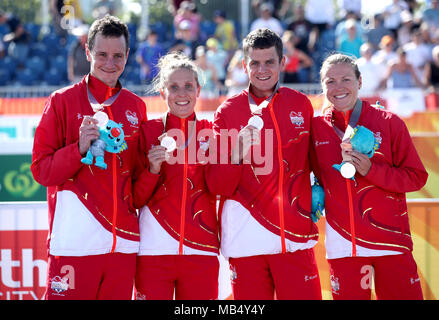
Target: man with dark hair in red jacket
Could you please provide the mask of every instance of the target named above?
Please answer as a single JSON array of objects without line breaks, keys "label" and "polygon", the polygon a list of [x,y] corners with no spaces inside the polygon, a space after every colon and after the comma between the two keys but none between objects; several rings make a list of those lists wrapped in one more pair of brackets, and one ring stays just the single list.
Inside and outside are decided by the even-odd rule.
[{"label": "man with dark hair in red jacket", "polygon": [[[35,134],[31,169],[35,180],[48,188],[49,226],[48,248],[49,256],[46,299],[131,299],[139,241],[139,230],[137,213],[133,205],[131,190],[131,180],[136,171],[137,146],[140,126],[146,119],[146,106],[140,98],[122,87],[118,79],[124,70],[129,51],[128,27],[115,17],[107,16],[94,22],[89,31],[86,53],[91,66],[90,72],[79,83],[56,91],[50,95]],[[81,161],[94,141],[100,136],[97,120],[92,117],[97,112],[122,125],[128,148],[117,154],[106,152],[104,159],[108,167],[104,170],[92,165],[84,165]]]},{"label": "man with dark hair in red jacket", "polygon": [[[311,192],[308,157],[310,138],[310,125],[313,114],[313,109],[307,97],[299,92],[279,86],[279,75],[285,63],[282,42],[279,36],[269,29],[259,29],[250,33],[243,41],[244,58],[243,63],[250,80],[249,87],[241,93],[226,100],[219,108],[215,115],[214,129],[218,135],[234,130],[239,131],[236,139],[232,139],[231,161],[237,165],[235,177],[237,186],[232,195],[225,199],[222,212],[221,225],[221,252],[228,259],[232,273],[232,288],[235,299],[273,299],[276,293],[277,299],[321,299],[321,287],[313,250],[318,238],[318,229],[311,219]],[[262,162],[257,158],[257,154],[262,155]]]}]

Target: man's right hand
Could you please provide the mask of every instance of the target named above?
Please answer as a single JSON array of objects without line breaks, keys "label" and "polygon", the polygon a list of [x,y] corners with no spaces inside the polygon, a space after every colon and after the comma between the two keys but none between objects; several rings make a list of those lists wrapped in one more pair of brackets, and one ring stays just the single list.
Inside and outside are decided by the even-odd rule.
[{"label": "man's right hand", "polygon": [[100,134],[99,129],[97,125],[98,121],[92,117],[90,116],[84,116],[84,118],[79,129],[79,151],[82,156],[84,156],[90,147],[90,146],[92,142],[100,137]]},{"label": "man's right hand", "polygon": [[260,144],[261,140],[260,135],[260,131],[256,128],[250,125],[248,125],[241,129],[238,135],[238,141],[231,153],[231,160],[232,164],[239,164],[248,153],[252,145]]},{"label": "man's right hand", "polygon": [[150,172],[154,174],[159,174],[161,169],[161,165],[167,158],[167,152],[165,147],[158,145],[157,146],[153,146],[148,153],[149,169]]}]

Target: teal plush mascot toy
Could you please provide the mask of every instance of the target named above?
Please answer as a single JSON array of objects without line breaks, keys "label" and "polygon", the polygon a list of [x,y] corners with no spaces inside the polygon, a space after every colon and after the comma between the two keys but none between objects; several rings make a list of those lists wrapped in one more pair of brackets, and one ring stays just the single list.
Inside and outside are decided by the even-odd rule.
[{"label": "teal plush mascot toy", "polygon": [[127,149],[127,145],[124,138],[124,132],[122,129],[122,125],[120,122],[119,124],[109,119],[105,125],[99,127],[100,136],[97,140],[93,141],[85,157],[81,159],[81,162],[87,165],[92,165],[95,158],[95,166],[96,166],[102,169],[107,169],[107,165],[104,160],[104,155],[105,151],[112,153],[118,153],[122,151]]},{"label": "teal plush mascot toy", "polygon": [[318,182],[316,178],[311,188],[312,192],[311,214],[312,221],[315,223],[323,216],[323,212],[325,204],[325,193],[323,188]]},{"label": "teal plush mascot toy", "polygon": [[[376,139],[372,131],[365,127],[360,125],[359,125],[354,128],[352,135],[350,137],[350,142],[353,150],[364,154],[371,158],[380,145]],[[340,163],[342,164],[334,164],[333,168],[337,170],[341,173],[343,177],[353,179],[355,172],[355,167],[351,163],[345,162]]]}]

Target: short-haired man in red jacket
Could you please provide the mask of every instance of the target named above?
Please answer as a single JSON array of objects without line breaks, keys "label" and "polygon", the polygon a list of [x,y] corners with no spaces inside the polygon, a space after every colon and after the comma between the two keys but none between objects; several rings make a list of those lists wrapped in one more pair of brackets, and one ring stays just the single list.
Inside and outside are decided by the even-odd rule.
[{"label": "short-haired man in red jacket", "polygon": [[[231,130],[240,131],[235,140],[232,136],[231,161],[237,165],[236,176],[237,186],[233,193],[224,202],[221,218],[221,252],[228,259],[232,273],[232,288],[235,299],[291,299],[321,299],[321,287],[313,250],[318,238],[318,229],[311,219],[311,192],[308,156],[310,137],[310,126],[313,115],[312,105],[306,96],[294,90],[279,86],[279,75],[285,63],[282,42],[278,35],[268,29],[259,29],[250,33],[243,41],[244,58],[243,63],[250,80],[249,88],[227,100],[216,111],[214,122],[214,129],[218,135],[225,134]],[[253,125],[248,124],[250,117],[255,117],[259,120]],[[258,122],[264,126],[260,131],[256,127]],[[254,153],[250,158],[250,148]],[[256,156],[262,149],[267,151],[263,152]],[[261,157],[264,161],[261,165]]]},{"label": "short-haired man in red jacket", "polygon": [[[48,187],[49,227],[48,247],[49,257],[46,299],[131,299],[139,241],[139,230],[137,213],[133,205],[131,190],[131,178],[135,174],[140,125],[146,120],[146,106],[138,96],[123,88],[118,80],[124,70],[129,51],[128,27],[115,17],[107,16],[94,22],[90,29],[86,49],[87,57],[91,64],[91,72],[80,82],[52,93],[47,102],[40,122],[35,133],[31,170],[36,181]],[[93,165],[85,165],[80,161],[86,154],[92,142],[100,137],[97,120],[92,117],[96,111],[104,112],[109,119],[121,124],[128,148],[117,154],[105,152],[104,160],[107,165],[105,170]]]}]

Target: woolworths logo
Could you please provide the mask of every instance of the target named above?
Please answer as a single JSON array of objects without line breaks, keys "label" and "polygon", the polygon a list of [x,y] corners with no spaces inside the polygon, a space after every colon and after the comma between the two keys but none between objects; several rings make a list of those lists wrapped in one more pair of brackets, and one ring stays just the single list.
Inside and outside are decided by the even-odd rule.
[{"label": "woolworths logo", "polygon": [[40,186],[33,178],[32,174],[30,170],[30,163],[25,163],[21,164],[18,170],[11,170],[7,171],[4,175],[3,184],[5,191],[15,197],[20,198],[29,198],[35,195],[38,190]]}]

